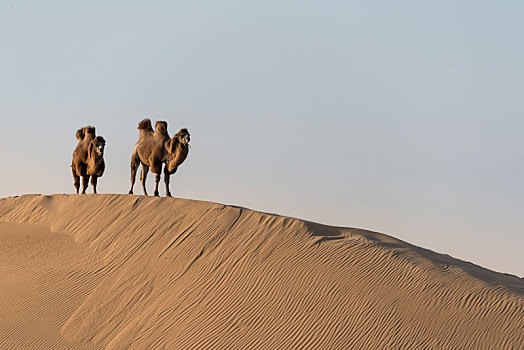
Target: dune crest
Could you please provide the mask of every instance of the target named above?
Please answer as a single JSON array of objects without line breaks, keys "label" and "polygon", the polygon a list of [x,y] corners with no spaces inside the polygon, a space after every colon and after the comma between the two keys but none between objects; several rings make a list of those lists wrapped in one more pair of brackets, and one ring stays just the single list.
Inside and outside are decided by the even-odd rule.
[{"label": "dune crest", "polygon": [[[18,327],[7,327],[0,317],[0,347],[42,344],[56,348],[101,349],[225,349],[229,348],[274,349],[304,348],[321,349],[440,348],[516,349],[524,347],[524,279],[491,271],[457,259],[414,246],[386,235],[359,229],[333,227],[226,205],[171,198],[158,198],[128,195],[25,195],[20,197],[0,199],[0,279],[8,281],[0,286],[0,296],[18,289],[25,289],[29,297],[41,296],[49,305],[25,305],[23,297],[0,299],[0,309],[21,313],[36,308],[46,315],[32,321],[11,319]],[[23,334],[39,323],[47,324],[49,339],[24,339]],[[16,271],[36,277],[13,280]]]}]

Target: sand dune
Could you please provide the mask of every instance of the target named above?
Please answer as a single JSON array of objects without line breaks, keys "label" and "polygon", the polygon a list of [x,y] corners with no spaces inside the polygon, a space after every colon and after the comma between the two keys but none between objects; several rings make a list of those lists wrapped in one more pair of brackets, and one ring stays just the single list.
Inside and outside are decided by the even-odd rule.
[{"label": "sand dune", "polygon": [[524,349],[524,279],[494,272],[454,258],[417,247],[383,234],[357,229],[332,227],[231,206],[187,200],[126,195],[25,195],[20,197],[0,199],[0,349],[287,349],[291,348],[338,349],[436,348],[441,349]]}]

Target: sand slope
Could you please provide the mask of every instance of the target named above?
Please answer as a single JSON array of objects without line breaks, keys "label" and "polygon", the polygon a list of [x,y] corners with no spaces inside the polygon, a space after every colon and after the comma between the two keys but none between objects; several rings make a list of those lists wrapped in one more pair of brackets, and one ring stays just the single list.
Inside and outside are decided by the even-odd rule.
[{"label": "sand slope", "polygon": [[332,227],[225,205],[179,199],[121,195],[25,195],[20,197],[0,199],[0,348],[85,349],[223,349],[229,348],[274,349],[301,348],[322,349],[432,348],[447,349],[520,349],[524,348],[524,279],[487,270],[469,263],[413,246],[389,236],[358,229]]}]

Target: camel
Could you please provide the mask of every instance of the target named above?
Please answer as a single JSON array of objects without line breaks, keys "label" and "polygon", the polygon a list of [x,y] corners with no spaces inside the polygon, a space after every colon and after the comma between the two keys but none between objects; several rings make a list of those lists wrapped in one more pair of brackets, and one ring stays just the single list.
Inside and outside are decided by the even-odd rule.
[{"label": "camel", "polygon": [[170,175],[174,174],[187,157],[189,150],[190,135],[187,129],[183,128],[172,138],[169,137],[167,130],[167,123],[164,121],[157,121],[153,130],[150,119],[146,118],[138,124],[139,135],[139,139],[134,148],[131,160],[131,188],[128,194],[133,194],[133,188],[138,167],[141,163],[142,168],[140,180],[144,194],[147,196],[146,183],[146,179],[149,169],[155,174],[155,190],[154,195],[159,196],[158,188],[162,170],[164,163],[164,180],[166,187],[166,196],[171,198],[171,193],[169,187],[170,179]]},{"label": "camel", "polygon": [[103,175],[105,168],[105,163],[103,157],[106,140],[101,136],[96,136],[95,131],[95,127],[91,126],[87,126],[79,129],[76,133],[76,137],[79,141],[73,153],[72,170],[76,192],[78,195],[80,186],[80,177],[82,177],[82,194],[85,194],[87,189],[90,176],[93,189],[93,193],[96,194],[97,179]]}]

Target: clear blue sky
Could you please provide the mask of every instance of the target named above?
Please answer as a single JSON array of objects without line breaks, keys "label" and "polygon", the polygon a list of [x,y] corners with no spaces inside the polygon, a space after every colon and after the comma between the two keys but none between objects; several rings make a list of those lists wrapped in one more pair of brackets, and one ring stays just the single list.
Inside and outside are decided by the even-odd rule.
[{"label": "clear blue sky", "polygon": [[493,269],[524,276],[523,230],[524,196],[524,3],[520,1],[172,1],[0,1],[0,153],[0,197],[30,193],[72,193],[74,189],[69,167],[77,128],[92,123],[107,140],[107,171],[99,183],[99,193],[127,193],[129,186],[129,158],[137,136],[136,124],[144,117],[168,121],[170,133],[187,126],[193,136],[190,157],[171,180],[174,196],[227,203],[329,224],[377,230],[421,246]]}]

